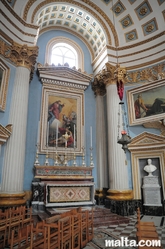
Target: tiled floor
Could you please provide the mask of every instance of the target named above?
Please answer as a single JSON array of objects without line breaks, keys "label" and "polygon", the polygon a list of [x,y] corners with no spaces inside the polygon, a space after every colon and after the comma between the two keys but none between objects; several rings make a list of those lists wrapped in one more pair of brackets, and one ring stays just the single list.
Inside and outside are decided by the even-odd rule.
[{"label": "tiled floor", "polygon": [[[129,241],[132,240],[136,240],[136,229],[135,224],[136,226],[137,219],[136,215],[130,217],[130,221],[129,224],[121,224],[117,226],[118,225],[112,225],[108,227],[106,225],[101,227],[94,228],[95,237],[97,237],[97,239],[94,238],[93,241],[88,243],[84,249],[97,249],[102,248],[100,249],[107,248],[105,245],[104,240],[107,239],[106,235],[109,235],[109,237],[114,236],[114,239],[119,239],[122,237],[127,237]],[[156,222],[154,223],[158,226],[156,226],[157,232],[161,241],[162,248],[165,249],[165,219],[163,225],[163,226],[158,225],[156,218],[158,217],[155,217]],[[147,216],[145,216],[145,221],[147,221]],[[150,221],[149,217],[148,216],[148,221]],[[154,221],[154,217],[151,218],[153,218],[152,220]],[[100,238],[100,243],[99,240],[99,236]],[[109,247],[112,248],[114,247]]]}]

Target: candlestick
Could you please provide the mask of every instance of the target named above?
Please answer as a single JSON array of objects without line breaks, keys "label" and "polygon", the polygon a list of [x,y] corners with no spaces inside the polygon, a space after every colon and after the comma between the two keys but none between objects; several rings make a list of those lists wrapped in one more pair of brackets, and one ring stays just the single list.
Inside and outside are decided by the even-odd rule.
[{"label": "candlestick", "polygon": [[47,138],[46,145],[48,148],[48,144],[49,132],[49,121],[47,124]]},{"label": "candlestick", "polygon": [[91,149],[92,147],[92,126],[90,126],[90,131],[91,143]]},{"label": "candlestick", "polygon": [[37,148],[36,152],[36,156],[34,165],[40,165],[38,158],[38,145],[39,147],[38,143],[36,146]]},{"label": "candlestick", "polygon": [[82,157],[82,166],[85,167],[86,167],[85,158],[85,147],[82,147],[83,152]]},{"label": "candlestick", "polygon": [[93,159],[93,155],[92,152],[93,148],[91,146],[90,151],[91,149],[90,162],[90,166],[93,167],[94,167]]},{"label": "candlestick", "polygon": [[56,148],[58,145],[58,122],[56,125]]},{"label": "candlestick", "polygon": [[74,125],[74,149],[75,147],[75,123]]},{"label": "candlestick", "polygon": [[37,144],[39,144],[40,132],[40,120],[38,123],[38,129],[37,140]]}]

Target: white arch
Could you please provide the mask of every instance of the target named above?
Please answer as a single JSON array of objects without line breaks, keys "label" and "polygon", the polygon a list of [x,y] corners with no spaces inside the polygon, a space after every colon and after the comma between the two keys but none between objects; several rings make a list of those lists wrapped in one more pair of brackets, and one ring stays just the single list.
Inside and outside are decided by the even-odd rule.
[{"label": "white arch", "polygon": [[73,47],[76,50],[78,58],[76,59],[78,59],[77,63],[78,65],[78,69],[81,69],[82,73],[84,70],[84,56],[83,52],[81,48],[77,43],[70,39],[65,37],[57,37],[53,38],[47,43],[45,55],[45,65],[47,62],[50,66],[51,62],[51,55],[53,46],[57,44],[58,43],[66,43]]}]

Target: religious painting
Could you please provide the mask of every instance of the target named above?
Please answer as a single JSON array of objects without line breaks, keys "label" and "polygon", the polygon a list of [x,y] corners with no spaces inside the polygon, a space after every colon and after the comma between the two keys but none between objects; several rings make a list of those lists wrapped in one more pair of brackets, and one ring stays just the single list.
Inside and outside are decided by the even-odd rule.
[{"label": "religious painting", "polygon": [[75,152],[81,152],[82,142],[82,125],[83,107],[82,109],[83,101],[83,94],[68,90],[62,89],[64,90],[50,88],[47,86],[43,86],[43,107],[41,117],[42,117],[41,134],[41,151],[46,151],[51,152],[58,151],[71,153]]},{"label": "religious painting", "polygon": [[159,81],[152,82],[148,84],[127,91],[127,100],[128,106],[129,120],[129,124],[132,125],[137,125],[144,124],[144,123],[152,121],[165,119],[165,80],[157,80]]},{"label": "religious painting", "polygon": [[7,95],[8,83],[10,70],[8,66],[6,65],[2,59],[0,59],[0,111],[5,111],[6,101]]}]

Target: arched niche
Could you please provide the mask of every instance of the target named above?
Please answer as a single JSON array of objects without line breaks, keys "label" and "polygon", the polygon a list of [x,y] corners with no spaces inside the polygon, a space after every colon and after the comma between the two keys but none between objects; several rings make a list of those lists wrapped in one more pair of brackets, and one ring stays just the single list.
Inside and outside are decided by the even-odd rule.
[{"label": "arched niche", "polygon": [[134,199],[137,200],[141,200],[142,198],[142,193],[141,189],[142,183],[142,178],[146,172],[144,174],[143,166],[144,163],[147,164],[147,159],[152,159],[154,165],[155,163],[157,167],[157,171],[154,173],[160,177],[160,182],[162,190],[162,195],[163,201],[162,199],[163,203],[165,199],[165,137],[163,136],[152,134],[153,133],[144,132],[132,139],[132,140],[128,147],[131,153],[132,174]]}]

